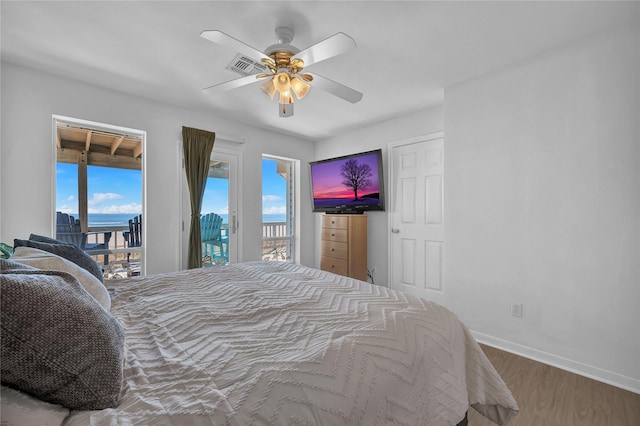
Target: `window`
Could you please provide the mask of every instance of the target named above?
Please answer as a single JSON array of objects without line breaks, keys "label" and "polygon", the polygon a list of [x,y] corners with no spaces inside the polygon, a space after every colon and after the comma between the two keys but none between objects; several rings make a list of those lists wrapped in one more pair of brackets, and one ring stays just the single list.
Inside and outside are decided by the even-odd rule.
[{"label": "window", "polygon": [[263,155],[262,163],[262,259],[264,260],[285,261],[292,262],[296,261],[295,248],[295,222],[296,218],[295,199],[295,160]]},{"label": "window", "polygon": [[144,133],[85,121],[54,117],[54,139],[56,146],[56,171],[55,192],[56,238],[75,245],[84,250],[102,265],[106,279],[142,274],[143,244],[142,235],[143,187],[142,152]]}]

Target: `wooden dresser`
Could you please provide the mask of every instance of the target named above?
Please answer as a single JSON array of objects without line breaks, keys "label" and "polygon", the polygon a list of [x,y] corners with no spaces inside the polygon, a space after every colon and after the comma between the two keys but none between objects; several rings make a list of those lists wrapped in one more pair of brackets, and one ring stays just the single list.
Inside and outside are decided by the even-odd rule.
[{"label": "wooden dresser", "polygon": [[367,216],[363,214],[352,215],[348,214],[324,214],[322,218],[321,251],[321,269],[345,276],[367,281]]}]

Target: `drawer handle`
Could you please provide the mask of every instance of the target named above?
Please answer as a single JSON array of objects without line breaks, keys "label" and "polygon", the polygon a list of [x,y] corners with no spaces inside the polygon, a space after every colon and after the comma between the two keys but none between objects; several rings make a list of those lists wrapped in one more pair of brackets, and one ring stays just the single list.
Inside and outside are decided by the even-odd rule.
[{"label": "drawer handle", "polygon": [[334,251],[336,250],[333,248],[331,248],[332,253]]},{"label": "drawer handle", "polygon": [[330,235],[333,237],[336,235],[333,233]]},{"label": "drawer handle", "polygon": [[332,219],[331,224],[335,224],[335,220],[334,222]]}]

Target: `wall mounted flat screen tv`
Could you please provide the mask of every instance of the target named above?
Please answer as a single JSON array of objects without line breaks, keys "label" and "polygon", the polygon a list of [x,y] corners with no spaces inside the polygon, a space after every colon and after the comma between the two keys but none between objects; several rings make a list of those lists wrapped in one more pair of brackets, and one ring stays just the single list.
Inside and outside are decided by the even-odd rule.
[{"label": "wall mounted flat screen tv", "polygon": [[380,149],[371,151],[323,160],[310,163],[310,176],[313,204],[313,212],[356,214],[374,210],[384,210],[384,185],[382,159],[382,153]]}]

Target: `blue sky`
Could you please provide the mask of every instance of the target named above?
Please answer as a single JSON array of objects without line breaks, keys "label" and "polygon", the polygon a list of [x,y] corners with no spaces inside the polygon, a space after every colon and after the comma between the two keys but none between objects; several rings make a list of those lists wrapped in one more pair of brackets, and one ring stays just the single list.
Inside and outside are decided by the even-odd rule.
[{"label": "blue sky", "polygon": [[[89,213],[107,213],[138,214],[142,213],[142,176],[140,171],[88,166],[88,203]],[[263,214],[286,214],[286,181],[276,173],[276,160],[263,160]],[[56,210],[68,213],[78,213],[77,185],[77,166],[73,164],[57,163],[56,192]],[[223,214],[228,214],[228,187],[226,179],[215,179],[209,178],[207,183],[203,203],[202,212],[215,212]]]},{"label": "blue sky", "polygon": [[[276,161],[263,159],[262,164],[263,193],[262,198],[263,214],[280,214],[284,215],[286,212],[286,181],[276,173]],[[208,178],[202,208],[202,213],[215,212],[221,214],[228,214],[228,183],[226,179]]]},{"label": "blue sky", "polygon": [[263,159],[262,164],[262,173],[263,185],[262,198],[263,214],[286,214],[286,180],[276,173],[276,160],[270,160]]},{"label": "blue sky", "polygon": [[[140,170],[129,170],[92,166],[88,166],[88,213],[142,214],[142,175]],[[77,165],[73,164],[57,163],[56,190],[56,210],[68,213],[78,213],[77,181]]]}]

